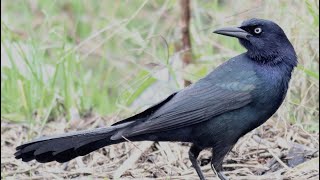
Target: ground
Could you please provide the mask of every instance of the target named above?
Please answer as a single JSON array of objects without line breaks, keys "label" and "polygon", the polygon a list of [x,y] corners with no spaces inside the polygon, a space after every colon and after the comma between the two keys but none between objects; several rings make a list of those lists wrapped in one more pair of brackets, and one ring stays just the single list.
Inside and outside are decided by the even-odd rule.
[{"label": "ground", "polygon": [[[103,148],[98,151],[64,164],[53,162],[46,164],[40,164],[33,161],[28,163],[23,163],[19,160],[14,159],[15,147],[28,140],[31,135],[42,128],[36,127],[30,129],[23,125],[17,124],[6,123],[2,121],[1,126],[1,177],[4,179],[59,179],[64,178],[89,179],[128,179],[197,179],[197,175],[188,158],[188,150],[190,145],[186,143],[170,143],[162,142],[158,143],[148,142],[128,142]],[[262,126],[240,139],[233,149],[226,158],[224,164],[225,174],[231,179],[295,179],[299,180],[304,179],[319,179],[319,151],[318,153],[319,139],[318,134],[311,134],[305,131],[300,127],[295,125],[291,125],[273,118]],[[79,129],[92,128],[110,124],[112,122],[116,121],[116,118],[93,116],[74,122],[68,123],[63,120],[49,122],[43,130],[44,134],[50,134]],[[209,179],[216,178],[210,167],[210,151],[206,150],[201,153],[199,159],[205,176]]]}]

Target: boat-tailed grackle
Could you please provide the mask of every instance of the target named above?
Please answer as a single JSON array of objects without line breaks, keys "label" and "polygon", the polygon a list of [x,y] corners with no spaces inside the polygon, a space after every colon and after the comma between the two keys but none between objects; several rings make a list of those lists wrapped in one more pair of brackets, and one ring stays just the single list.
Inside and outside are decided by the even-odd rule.
[{"label": "boat-tailed grackle", "polygon": [[205,178],[196,159],[201,151],[206,148],[212,148],[212,158],[211,165],[216,171],[220,179],[227,179],[222,173],[222,165],[223,159],[241,137],[262,124],[272,116],[282,103],[286,95],[292,72],[297,63],[297,57],[294,49],[284,32],[277,24],[269,20],[257,19],[251,19],[243,22],[240,27],[222,28],[213,32],[215,33],[238,38],[240,42],[248,51],[232,58],[218,67],[202,79],[186,88],[172,94],[161,102],[138,114],[116,123],[109,127],[39,138],[17,147],[16,158],[26,162],[34,159],[39,162],[44,163],[52,161],[65,162],[77,157],[85,155],[102,147],[122,142],[126,139],[133,141],[176,141],[192,143],[189,153],[190,160],[201,180]]}]

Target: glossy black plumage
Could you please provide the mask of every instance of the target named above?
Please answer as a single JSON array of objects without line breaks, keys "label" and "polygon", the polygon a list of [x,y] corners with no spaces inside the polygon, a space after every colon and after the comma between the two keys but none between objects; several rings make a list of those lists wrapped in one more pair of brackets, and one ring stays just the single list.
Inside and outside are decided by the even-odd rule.
[{"label": "glossy black plumage", "polygon": [[274,114],[285,98],[292,71],[297,63],[296,55],[294,49],[281,28],[272,21],[257,19],[252,19],[244,22],[239,28],[223,28],[216,31],[216,33],[239,38],[240,42],[249,51],[231,59],[217,68],[205,77],[192,85],[171,95],[163,101],[141,113],[119,122],[109,127],[92,130],[41,138],[17,147],[16,158],[28,161],[35,159],[40,162],[48,162],[52,161],[65,162],[78,156],[82,156],[102,147],[124,141],[124,137],[132,141],[180,141],[193,143],[189,153],[190,159],[200,178],[205,179],[196,160],[200,151],[206,148],[212,148],[212,164],[221,179],[227,178],[221,173],[223,159],[240,137],[262,124]]}]

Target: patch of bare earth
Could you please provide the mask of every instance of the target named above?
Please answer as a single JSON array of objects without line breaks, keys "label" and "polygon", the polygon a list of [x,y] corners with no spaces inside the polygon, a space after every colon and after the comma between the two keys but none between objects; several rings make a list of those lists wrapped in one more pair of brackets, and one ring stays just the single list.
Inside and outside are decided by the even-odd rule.
[{"label": "patch of bare earth", "polygon": [[[148,142],[127,142],[103,148],[86,156],[78,158],[67,163],[61,164],[54,162],[43,164],[33,162],[25,163],[14,158],[15,147],[31,139],[30,137],[40,133],[48,135],[60,133],[73,130],[94,128],[104,125],[108,125],[115,121],[110,118],[102,118],[97,116],[88,118],[71,123],[66,123],[63,119],[59,122],[48,122],[44,129],[40,127],[35,127],[31,129],[23,125],[1,122],[1,175],[2,179],[62,179],[60,178],[94,179],[198,179],[196,172],[191,166],[188,156],[189,143],[172,143],[162,142],[158,143]],[[226,158],[224,164],[225,174],[231,179],[255,180],[258,179],[319,179],[319,139],[318,134],[311,134],[305,131],[300,127],[273,120],[270,120],[261,127],[241,138]],[[217,179],[210,167],[210,150],[203,151],[199,158],[205,176],[209,179]]]}]

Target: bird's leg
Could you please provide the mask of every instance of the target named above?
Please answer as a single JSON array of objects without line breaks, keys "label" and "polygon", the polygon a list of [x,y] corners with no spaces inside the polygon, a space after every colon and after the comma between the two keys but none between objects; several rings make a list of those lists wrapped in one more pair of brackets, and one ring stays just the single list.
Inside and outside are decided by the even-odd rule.
[{"label": "bird's leg", "polygon": [[198,175],[200,179],[201,180],[205,180],[205,178],[203,174],[197,161],[197,158],[201,150],[200,148],[199,148],[194,145],[192,145],[189,151],[189,158]]},{"label": "bird's leg", "polygon": [[223,160],[226,155],[232,148],[232,146],[230,147],[226,146],[224,147],[218,151],[214,151],[214,148],[212,151],[211,167],[212,169],[217,175],[221,180],[228,180],[228,179],[221,171],[223,170],[222,165]]},{"label": "bird's leg", "polygon": [[224,180],[228,180],[228,178],[221,172],[222,170],[222,162],[219,166],[218,163],[216,166],[213,162],[213,160],[211,160],[211,169],[216,173],[219,178],[219,179]]}]

